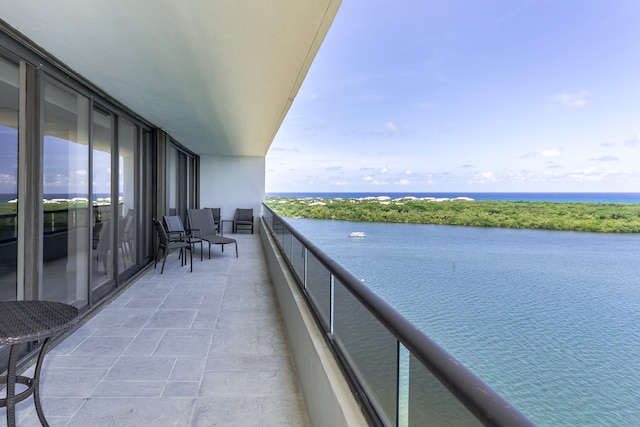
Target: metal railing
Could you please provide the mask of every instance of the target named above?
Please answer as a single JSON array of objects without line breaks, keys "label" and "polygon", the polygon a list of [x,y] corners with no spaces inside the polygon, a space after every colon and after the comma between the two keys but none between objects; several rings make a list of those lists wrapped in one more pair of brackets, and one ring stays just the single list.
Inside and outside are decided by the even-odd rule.
[{"label": "metal railing", "polygon": [[302,292],[322,331],[329,346],[334,353],[372,425],[414,427],[421,426],[534,426],[535,424],[367,287],[297,231],[265,204],[263,215]]}]

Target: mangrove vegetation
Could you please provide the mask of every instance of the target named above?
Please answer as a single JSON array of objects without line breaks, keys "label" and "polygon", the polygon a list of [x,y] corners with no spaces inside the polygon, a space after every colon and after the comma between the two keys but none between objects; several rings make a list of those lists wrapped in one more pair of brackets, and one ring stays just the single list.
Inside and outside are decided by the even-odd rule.
[{"label": "mangrove vegetation", "polygon": [[479,201],[466,198],[451,199],[415,198],[391,199],[387,197],[373,197],[360,199],[340,198],[328,199],[273,196],[266,198],[266,204],[282,217],[293,217],[371,222],[432,224],[521,229],[532,229],[616,233],[640,233],[640,204],[614,203],[490,201]]}]

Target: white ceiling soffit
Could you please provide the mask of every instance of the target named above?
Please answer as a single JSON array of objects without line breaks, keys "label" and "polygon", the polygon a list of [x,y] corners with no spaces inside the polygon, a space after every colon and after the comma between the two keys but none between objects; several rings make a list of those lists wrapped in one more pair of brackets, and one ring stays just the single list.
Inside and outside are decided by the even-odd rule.
[{"label": "white ceiling soffit", "polygon": [[198,154],[264,156],[289,108],[338,10],[341,0],[34,0],[25,1],[0,0],[0,18],[111,96],[172,135],[177,140]]}]

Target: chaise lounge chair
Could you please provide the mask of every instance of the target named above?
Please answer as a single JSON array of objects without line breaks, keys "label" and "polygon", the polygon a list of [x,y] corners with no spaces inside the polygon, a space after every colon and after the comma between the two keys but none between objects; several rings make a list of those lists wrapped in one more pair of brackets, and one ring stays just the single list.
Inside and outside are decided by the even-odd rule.
[{"label": "chaise lounge chair", "polygon": [[224,244],[235,244],[236,257],[238,257],[237,241],[234,239],[221,236],[216,233],[216,227],[214,222],[213,215],[210,209],[191,209],[187,210],[189,225],[193,236],[201,239],[209,243],[209,258],[211,258],[211,244],[220,244],[224,253]]}]

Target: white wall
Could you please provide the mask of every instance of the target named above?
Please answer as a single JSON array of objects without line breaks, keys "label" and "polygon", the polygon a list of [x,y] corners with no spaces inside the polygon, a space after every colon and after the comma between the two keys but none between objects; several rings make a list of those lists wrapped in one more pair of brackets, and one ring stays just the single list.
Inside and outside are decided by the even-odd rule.
[{"label": "white wall", "polygon": [[[265,157],[210,156],[202,155],[200,159],[200,208],[209,207],[207,208],[221,207],[221,219],[232,219],[236,208],[253,208],[256,221],[255,229],[257,230],[257,220],[262,213],[261,205],[265,197]],[[225,225],[225,232],[230,231],[231,225]]]}]

